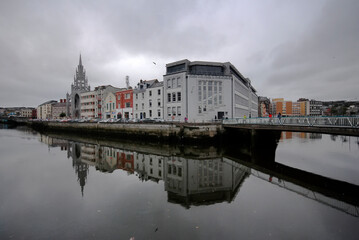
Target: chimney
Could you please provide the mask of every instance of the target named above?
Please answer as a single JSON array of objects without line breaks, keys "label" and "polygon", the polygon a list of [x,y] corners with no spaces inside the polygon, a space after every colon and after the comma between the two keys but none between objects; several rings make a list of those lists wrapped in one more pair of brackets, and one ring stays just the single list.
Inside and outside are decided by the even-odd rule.
[{"label": "chimney", "polygon": [[60,99],[60,103],[64,102],[63,101],[63,99]]}]

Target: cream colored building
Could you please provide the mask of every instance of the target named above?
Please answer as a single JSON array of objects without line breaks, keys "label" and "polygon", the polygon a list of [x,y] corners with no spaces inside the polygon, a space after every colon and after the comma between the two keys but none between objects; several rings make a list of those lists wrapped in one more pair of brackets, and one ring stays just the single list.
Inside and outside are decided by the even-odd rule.
[{"label": "cream colored building", "polygon": [[84,92],[80,94],[81,104],[81,118],[87,119],[91,119],[95,118],[96,101],[97,95],[97,91],[87,91],[89,92]]},{"label": "cream colored building", "polygon": [[110,92],[108,92],[106,98],[105,96],[103,104],[104,110],[104,112],[103,119],[116,118],[116,97],[114,93]]},{"label": "cream colored building", "polygon": [[37,119],[51,119],[52,115],[52,105],[58,102],[54,100],[50,100],[42,104],[37,107]]}]

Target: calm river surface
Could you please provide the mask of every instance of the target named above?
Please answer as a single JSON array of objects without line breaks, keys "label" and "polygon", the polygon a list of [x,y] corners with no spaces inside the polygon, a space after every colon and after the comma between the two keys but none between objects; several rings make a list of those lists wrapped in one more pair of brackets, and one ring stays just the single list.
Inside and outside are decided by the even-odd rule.
[{"label": "calm river surface", "polygon": [[283,132],[272,160],[270,156],[264,162],[251,160],[250,154],[233,155],[223,150],[212,147],[205,148],[150,145],[146,144],[120,143],[76,137],[42,135],[26,128],[6,129],[2,124],[0,131],[0,239],[190,239],[358,239],[359,233],[359,186],[359,139],[355,137],[334,136],[318,134]]}]

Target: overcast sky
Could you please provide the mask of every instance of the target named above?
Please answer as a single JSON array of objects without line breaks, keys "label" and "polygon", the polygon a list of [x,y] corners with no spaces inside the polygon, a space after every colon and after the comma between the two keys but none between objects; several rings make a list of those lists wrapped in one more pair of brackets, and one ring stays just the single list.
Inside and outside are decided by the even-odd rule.
[{"label": "overcast sky", "polygon": [[281,97],[295,101],[301,97],[322,100],[359,100],[359,0],[299,0],[228,1],[164,0],[99,1],[83,0],[40,1],[30,0],[0,0],[0,106],[36,106],[48,100],[64,98],[70,88],[81,53],[83,62],[91,87],[110,84],[116,87],[124,87],[126,74],[130,77],[130,85],[135,86],[140,79],[147,80],[157,78],[162,82],[166,64],[177,60],[231,62],[246,77],[250,78],[259,95],[271,98]]}]

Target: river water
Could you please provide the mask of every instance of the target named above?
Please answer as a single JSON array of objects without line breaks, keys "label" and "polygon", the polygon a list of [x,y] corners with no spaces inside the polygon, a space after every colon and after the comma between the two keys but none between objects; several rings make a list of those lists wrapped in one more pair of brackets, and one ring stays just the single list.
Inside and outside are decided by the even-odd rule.
[{"label": "river water", "polygon": [[0,133],[0,239],[359,239],[359,223],[359,139],[355,137],[302,133],[283,132],[276,148],[264,161],[253,160],[250,153],[237,155],[214,147],[161,146],[154,144],[119,142],[83,138],[79,136],[61,136],[41,134],[25,128],[7,129],[3,124]]}]

